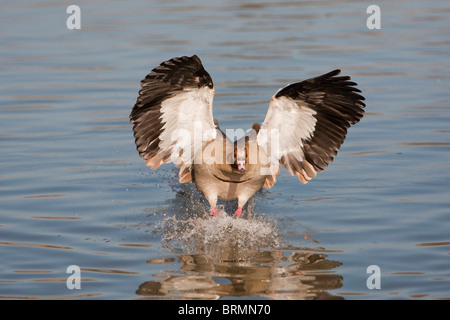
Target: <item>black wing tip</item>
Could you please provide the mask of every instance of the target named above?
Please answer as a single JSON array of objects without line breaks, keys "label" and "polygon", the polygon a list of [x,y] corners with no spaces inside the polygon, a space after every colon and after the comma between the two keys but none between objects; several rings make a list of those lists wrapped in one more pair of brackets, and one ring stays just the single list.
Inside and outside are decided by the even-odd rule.
[{"label": "black wing tip", "polygon": [[154,68],[147,74],[145,78],[140,81],[141,88],[136,102],[129,116],[129,120],[133,124],[137,123],[142,115],[151,109],[158,109],[162,101],[170,97],[175,93],[191,88],[198,89],[205,87],[213,88],[212,78],[204,68],[200,59],[196,54],[189,56],[185,56],[175,57],[160,63],[160,65]]},{"label": "black wing tip", "polygon": [[174,57],[168,60],[166,60],[160,63],[160,66],[167,66],[183,64],[194,64],[202,67],[202,63],[199,57],[195,54],[191,56],[182,56]]},{"label": "black wing tip", "polygon": [[143,81],[145,82],[154,79],[171,84],[175,87],[174,89],[182,90],[186,87],[197,87],[195,88],[208,87],[212,90],[214,86],[212,79],[208,72],[204,69],[203,65],[199,57],[195,54],[191,56],[185,56],[175,57],[165,61],[161,62],[159,66],[153,69],[146,77]]},{"label": "black wing tip", "polygon": [[329,72],[321,76],[326,77],[332,77],[340,74],[341,73],[341,69],[336,69],[334,70]]},{"label": "black wing tip", "polygon": [[361,90],[356,87],[358,83],[351,81],[351,76],[337,76],[341,74],[341,69],[335,69],[335,70],[325,73],[321,75],[304,80],[303,81],[291,84],[278,91],[274,98],[278,98],[282,96],[287,96],[293,98],[297,98],[298,94],[306,93],[312,90],[329,90],[333,88],[352,92],[353,97],[359,100],[366,100],[362,95],[357,94],[357,92],[361,93]]}]

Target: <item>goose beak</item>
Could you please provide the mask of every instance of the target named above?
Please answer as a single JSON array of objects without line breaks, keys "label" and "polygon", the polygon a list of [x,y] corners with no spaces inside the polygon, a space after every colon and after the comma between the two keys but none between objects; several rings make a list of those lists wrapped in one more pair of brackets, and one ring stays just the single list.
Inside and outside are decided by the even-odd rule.
[{"label": "goose beak", "polygon": [[244,173],[246,169],[246,154],[245,149],[237,149],[236,154],[236,162],[237,168],[240,173]]}]

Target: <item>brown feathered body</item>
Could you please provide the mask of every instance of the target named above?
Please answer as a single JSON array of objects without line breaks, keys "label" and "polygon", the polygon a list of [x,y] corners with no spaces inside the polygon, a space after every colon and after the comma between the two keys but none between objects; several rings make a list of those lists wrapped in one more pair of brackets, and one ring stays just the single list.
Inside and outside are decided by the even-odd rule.
[{"label": "brown feathered body", "polygon": [[194,182],[210,203],[213,215],[217,214],[216,204],[218,199],[227,200],[239,200],[236,215],[240,215],[243,207],[251,197],[263,187],[272,188],[283,165],[291,175],[296,175],[301,183],[307,183],[332,162],[345,139],[348,128],[363,117],[365,104],[354,82],[347,76],[338,76],[341,70],[335,70],[320,76],[289,85],[277,91],[270,101],[264,122],[260,124],[255,123],[250,131],[237,141],[230,141],[219,127],[217,120],[213,120],[212,107],[214,88],[211,77],[205,70],[199,58],[195,56],[169,59],[154,69],[142,80],[139,95],[130,115],[137,149],[150,168],[155,169],[165,163],[173,162],[180,167],[179,178],[181,183]]}]

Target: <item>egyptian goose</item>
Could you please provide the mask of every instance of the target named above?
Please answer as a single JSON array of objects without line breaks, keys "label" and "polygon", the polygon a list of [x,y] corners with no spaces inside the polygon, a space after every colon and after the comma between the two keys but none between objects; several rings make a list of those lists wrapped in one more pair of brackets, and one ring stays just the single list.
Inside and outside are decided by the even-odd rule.
[{"label": "egyptian goose", "polygon": [[213,80],[196,55],[173,58],[164,62],[154,69],[142,80],[138,98],[130,114],[137,150],[152,170],[166,163],[173,162],[179,167],[179,182],[184,183],[192,181],[209,202],[213,217],[219,213],[216,207],[217,200],[238,200],[238,208],[235,213],[236,218],[241,215],[243,207],[252,196],[263,187],[271,188],[275,184],[281,163],[291,175],[296,175],[301,183],[305,184],[331,163],[345,139],[348,128],[359,121],[364,115],[364,97],[356,93],[360,91],[348,76],[337,76],[341,70],[335,70],[317,77],[289,85],[279,90],[271,99],[264,122],[260,125],[256,123],[245,135],[236,141],[231,141],[220,129],[217,121],[213,119],[212,107],[214,94]]}]

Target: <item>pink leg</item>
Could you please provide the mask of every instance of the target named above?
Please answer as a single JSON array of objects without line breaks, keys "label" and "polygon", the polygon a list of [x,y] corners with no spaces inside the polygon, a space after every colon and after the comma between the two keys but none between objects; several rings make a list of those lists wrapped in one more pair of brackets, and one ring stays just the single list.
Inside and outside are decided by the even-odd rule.
[{"label": "pink leg", "polygon": [[238,208],[235,212],[235,217],[239,218],[241,216],[242,212],[242,207],[238,207]]},{"label": "pink leg", "polygon": [[216,217],[219,213],[216,207],[212,207],[212,213],[213,217]]}]

